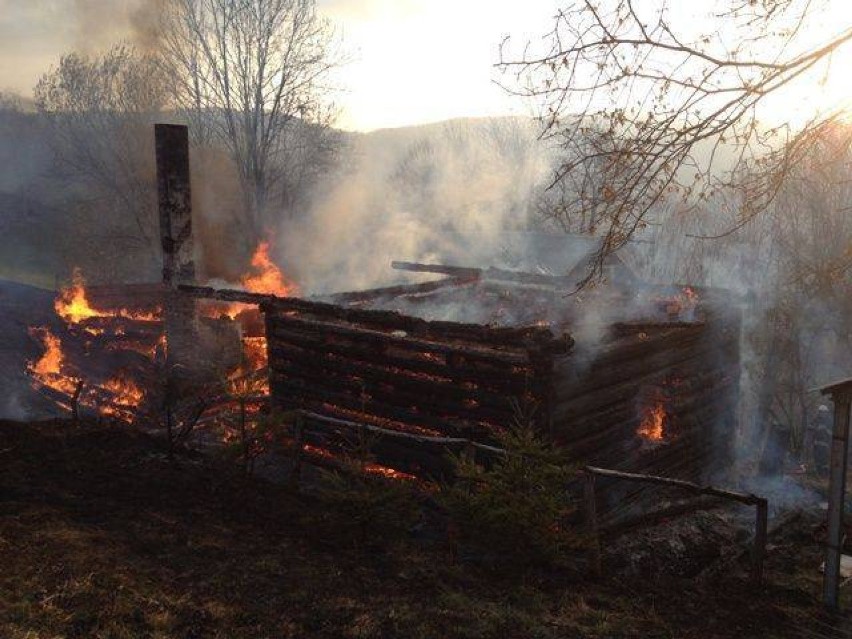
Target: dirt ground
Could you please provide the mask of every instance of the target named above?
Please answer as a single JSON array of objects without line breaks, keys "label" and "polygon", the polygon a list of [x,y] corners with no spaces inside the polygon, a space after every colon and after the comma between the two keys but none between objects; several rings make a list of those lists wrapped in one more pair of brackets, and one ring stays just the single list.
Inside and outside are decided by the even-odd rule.
[{"label": "dirt ground", "polygon": [[4,639],[90,638],[467,637],[850,637],[847,618],[825,616],[820,607],[818,516],[804,514],[770,539],[766,583],[760,588],[749,585],[744,564],[707,583],[675,575],[609,576],[595,583],[578,574],[533,574],[510,580],[452,560],[444,545],[405,540],[367,551],[341,544],[322,500],[256,479],[246,480],[225,462],[188,455],[171,462],[152,437],[125,428],[87,426],[72,428],[67,422],[0,422],[0,636]]}]

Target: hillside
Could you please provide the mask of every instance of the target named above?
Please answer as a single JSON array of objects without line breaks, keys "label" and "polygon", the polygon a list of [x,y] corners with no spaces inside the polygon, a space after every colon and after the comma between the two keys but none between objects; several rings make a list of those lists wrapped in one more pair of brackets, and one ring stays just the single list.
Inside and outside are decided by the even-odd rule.
[{"label": "hillside", "polygon": [[705,639],[728,637],[797,637],[807,628],[827,637],[843,630],[813,615],[819,590],[819,548],[809,534],[813,521],[806,518],[775,539],[769,558],[768,585],[756,590],[739,573],[702,588],[691,580],[657,574],[652,578],[607,578],[596,584],[579,575],[532,573],[519,582],[454,561],[443,543],[428,543],[413,536],[392,541],[375,534],[367,547],[353,545],[348,521],[316,495],[292,493],[261,480],[247,481],[226,463],[193,455],[169,462],[157,440],[123,428],[72,427],[64,422],[0,422],[0,636],[9,639],[61,637],[257,638],[264,637],[370,638],[493,637],[671,637]]}]

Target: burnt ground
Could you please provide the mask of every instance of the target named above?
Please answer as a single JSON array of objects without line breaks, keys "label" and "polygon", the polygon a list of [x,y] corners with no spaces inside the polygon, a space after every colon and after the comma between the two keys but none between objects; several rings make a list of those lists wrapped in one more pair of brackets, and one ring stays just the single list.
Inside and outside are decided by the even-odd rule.
[{"label": "burnt ground", "polygon": [[761,589],[750,586],[740,565],[706,585],[671,575],[611,576],[595,584],[577,575],[533,574],[508,580],[470,565],[453,565],[445,546],[404,540],[367,551],[340,542],[326,503],[259,480],[244,480],[227,462],[185,455],[171,463],[152,437],[126,428],[85,426],[73,428],[66,422],[0,422],[0,637],[7,639],[70,637],[152,638],[375,637],[795,637],[841,637],[844,620],[825,617],[819,610],[819,547],[813,533],[819,521],[803,516],[771,538],[766,583]]}]

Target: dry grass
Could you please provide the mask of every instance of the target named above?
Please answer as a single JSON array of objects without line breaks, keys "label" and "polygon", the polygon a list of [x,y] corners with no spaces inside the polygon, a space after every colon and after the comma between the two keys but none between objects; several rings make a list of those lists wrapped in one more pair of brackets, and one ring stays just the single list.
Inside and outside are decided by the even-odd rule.
[{"label": "dry grass", "polygon": [[85,428],[65,436],[66,423],[29,425],[0,422],[0,619],[0,637],[7,639],[45,639],[63,637],[123,638],[406,637],[739,637],[800,636],[803,629],[815,628],[819,636],[833,636],[836,627],[818,613],[818,576],[813,571],[814,548],[801,548],[801,560],[790,560],[787,553],[770,562],[770,585],[757,593],[739,576],[705,590],[673,578],[630,583],[619,579],[592,585],[560,575],[529,576],[524,583],[496,580],[468,566],[453,566],[441,544],[407,543],[367,553],[340,546],[334,536],[311,523],[330,520],[319,501],[261,482],[247,483],[238,473],[208,460],[184,458],[170,465],[154,440],[126,430]]}]

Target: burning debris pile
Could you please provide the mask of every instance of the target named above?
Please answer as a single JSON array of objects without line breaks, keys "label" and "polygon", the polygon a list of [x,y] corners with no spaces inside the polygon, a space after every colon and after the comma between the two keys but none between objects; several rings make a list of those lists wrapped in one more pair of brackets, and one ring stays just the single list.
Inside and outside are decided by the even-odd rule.
[{"label": "burning debris pile", "polygon": [[82,274],[75,269],[71,286],[62,290],[55,302],[55,312],[63,321],[61,329],[55,333],[46,327],[32,327],[29,334],[42,343],[44,354],[36,361],[30,362],[28,369],[34,386],[66,410],[86,409],[107,417],[129,422],[145,402],[147,392],[155,386],[156,370],[163,360],[166,345],[160,317],[162,309],[151,297],[151,288],[139,289],[131,296],[135,301],[133,306],[93,307],[88,298]]},{"label": "burning debris pile", "polygon": [[[156,408],[162,401],[164,371],[168,345],[162,308],[168,292],[162,285],[120,285],[87,287],[81,272],[75,269],[71,285],[61,290],[55,301],[55,313],[62,321],[58,330],[42,326],[30,327],[30,336],[42,345],[43,355],[27,365],[34,388],[50,398],[60,409],[82,411],[127,422]],[[197,322],[202,330],[220,344],[213,355],[220,357],[226,382],[224,395],[261,396],[268,394],[266,343],[262,321],[256,306],[241,304],[220,304],[204,302],[199,304],[200,318],[185,317],[187,323]],[[247,290],[282,295],[295,290],[270,260],[268,243],[261,243],[252,260],[252,269],[242,279]],[[222,406],[209,409],[214,413]]]}]

